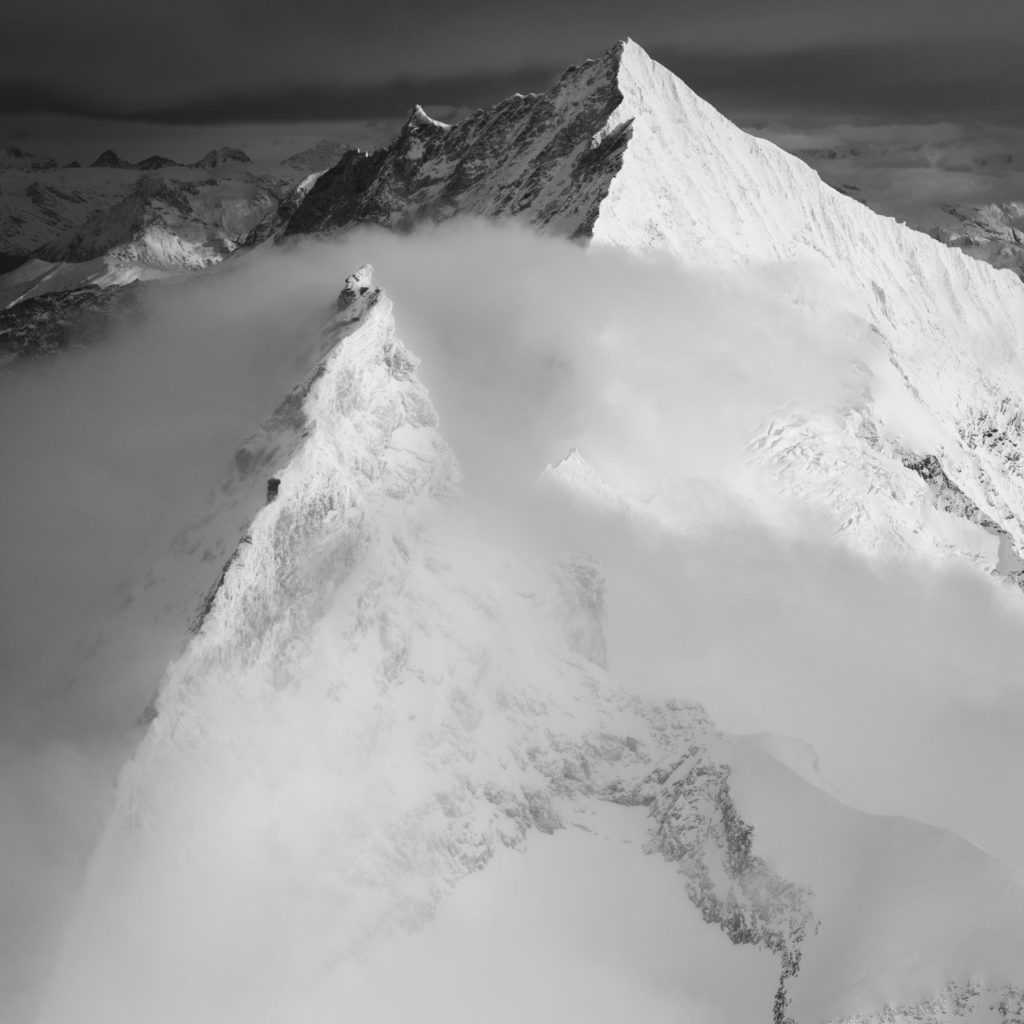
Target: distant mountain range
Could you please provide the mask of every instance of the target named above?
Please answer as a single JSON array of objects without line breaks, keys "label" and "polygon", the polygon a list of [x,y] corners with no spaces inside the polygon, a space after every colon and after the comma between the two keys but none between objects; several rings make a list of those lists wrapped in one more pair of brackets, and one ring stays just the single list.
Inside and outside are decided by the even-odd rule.
[{"label": "distant mountain range", "polygon": [[[829,185],[865,203],[876,212],[893,217],[971,255],[1024,277],[1024,238],[1021,197],[1024,193],[1024,136],[1008,127],[984,125],[951,125],[900,127],[870,125],[841,128],[798,129],[785,125],[768,124],[754,127],[754,132],[778,143],[813,167]],[[843,140],[844,133],[856,141]],[[824,141],[830,144],[806,145]]]},{"label": "distant mountain range", "polygon": [[162,156],[154,155],[135,163],[124,160],[112,150],[105,150],[90,166],[145,171],[184,166],[200,169],[211,169],[227,163],[247,164],[252,162],[249,156],[242,150],[230,147],[222,147],[211,150],[198,160],[189,164],[183,164]]}]

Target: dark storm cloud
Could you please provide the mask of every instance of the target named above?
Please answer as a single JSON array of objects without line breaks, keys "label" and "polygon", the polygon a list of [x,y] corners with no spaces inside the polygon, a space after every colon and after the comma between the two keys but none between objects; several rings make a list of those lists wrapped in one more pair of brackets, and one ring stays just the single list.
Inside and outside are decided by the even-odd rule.
[{"label": "dark storm cloud", "polygon": [[901,42],[856,46],[826,46],[794,52],[759,54],[654,53],[699,93],[728,112],[803,112],[875,117],[885,120],[912,119],[971,119],[1024,121],[1024,73],[1016,40],[986,42],[938,40],[926,43]]},{"label": "dark storm cloud", "polygon": [[13,0],[0,12],[0,109],[191,119],[394,115],[414,102],[478,106],[512,92],[541,88],[562,67],[600,53],[618,38],[630,35],[724,108],[786,103],[798,109],[833,107],[858,112],[1013,116],[1022,77],[1011,49],[1024,29],[1024,7],[1015,0],[865,0],[855,6],[838,0],[688,0],[648,0],[627,5],[618,0],[525,0],[502,5],[460,0],[386,0],[358,4],[326,0],[184,0],[144,4],[119,0],[87,5],[73,0]]},{"label": "dark storm cloud", "polygon": [[493,74],[473,73],[428,79],[402,78],[379,84],[350,86],[316,85],[288,86],[267,90],[213,94],[168,105],[153,105],[112,109],[101,101],[84,99],[46,87],[35,87],[26,83],[6,83],[0,78],[0,113],[49,112],[104,118],[155,120],[170,123],[205,124],[228,120],[265,122],[295,120],[394,117],[418,103],[429,106],[485,105],[516,92],[544,88],[558,72],[551,68],[523,68],[513,72]]}]

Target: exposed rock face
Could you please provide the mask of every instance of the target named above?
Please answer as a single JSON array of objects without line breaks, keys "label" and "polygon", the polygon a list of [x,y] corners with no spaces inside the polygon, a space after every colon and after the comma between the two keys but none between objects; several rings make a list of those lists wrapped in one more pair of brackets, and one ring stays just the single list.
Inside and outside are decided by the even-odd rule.
[{"label": "exposed rock face", "polygon": [[540,229],[574,238],[588,237],[612,177],[617,173],[629,134],[629,124],[609,121],[622,99],[617,84],[618,61],[614,56],[569,69],[547,93],[513,97],[452,127],[436,121],[416,107],[395,142],[370,154],[351,150],[319,180],[288,224],[287,234],[315,232],[372,223],[401,230],[423,221],[440,221],[459,214],[499,218],[515,218]]},{"label": "exposed rock face", "polygon": [[313,172],[283,194],[274,210],[255,225],[243,241],[244,246],[254,246],[270,239],[280,237],[284,232],[290,219],[298,209],[323,172]]},{"label": "exposed rock face", "polygon": [[87,345],[107,334],[113,322],[125,323],[138,312],[141,286],[127,286],[121,289],[86,288],[48,294],[27,300],[12,308],[0,310],[0,360],[17,357],[51,355],[67,347]]},{"label": "exposed rock face", "polygon": [[729,790],[729,765],[707,761],[698,749],[693,748],[671,769],[654,795],[651,812],[653,823],[650,848],[679,863],[681,872],[688,877],[688,893],[708,923],[718,924],[734,943],[755,945],[769,950],[780,958],[780,978],[773,1005],[773,1024],[789,1024],[787,983],[799,973],[804,939],[816,928],[811,890],[779,877],[764,860],[753,853],[754,829],[742,820]]},{"label": "exposed rock face", "polygon": [[960,517],[976,522],[983,526],[996,526],[992,520],[982,515],[976,504],[972,501],[954,484],[950,480],[943,470],[939,461],[934,455],[917,456],[907,455],[904,460],[906,467],[919,475],[929,486],[943,510]]},{"label": "exposed rock face", "polygon": [[999,544],[998,555],[995,571],[1014,581],[1019,586],[1024,586],[1024,562],[1010,533],[988,516],[947,476],[935,455],[917,456],[908,453],[903,458],[904,465],[917,474],[926,482],[934,497],[937,508],[949,514],[976,524],[997,539]]}]

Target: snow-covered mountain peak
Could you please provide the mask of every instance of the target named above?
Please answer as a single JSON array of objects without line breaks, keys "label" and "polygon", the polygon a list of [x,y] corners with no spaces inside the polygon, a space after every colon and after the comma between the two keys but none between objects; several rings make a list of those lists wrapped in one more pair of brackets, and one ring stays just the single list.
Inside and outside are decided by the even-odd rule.
[{"label": "snow-covered mountain peak", "polygon": [[[688,267],[729,269],[755,265],[776,267],[778,289],[797,307],[835,310],[836,345],[857,323],[881,358],[871,358],[861,398],[822,417],[805,410],[776,419],[770,444],[759,438],[751,451],[794,492],[834,511],[841,479],[839,529],[862,550],[892,554],[943,552],[1000,573],[1017,564],[1024,538],[1015,510],[1024,505],[1024,486],[1016,453],[1024,440],[1012,410],[1024,383],[1021,326],[1024,321],[1024,287],[1011,273],[995,270],[870,210],[825,185],[813,170],[772,144],[745,134],[634,43],[626,41],[592,64],[563,75],[552,91],[584,84],[594,95],[615,96],[594,139],[622,138],[622,145],[588,232],[592,245],[668,253]],[[865,497],[880,490],[910,496],[923,479],[929,490],[924,519],[902,499],[892,504]],[[962,499],[939,493],[937,474],[917,471],[931,455]],[[947,516],[969,521],[970,526],[945,521]]]},{"label": "snow-covered mountain peak", "polygon": [[628,36],[612,45],[598,60],[599,63],[607,63],[615,69],[616,81],[624,97],[628,95],[633,84],[642,85],[661,72],[674,76],[652,58],[641,45]]},{"label": "snow-covered mountain peak", "polygon": [[[519,219],[549,232],[582,239],[591,236],[611,180],[619,173],[633,118],[650,115],[676,126],[680,116],[663,117],[665,102],[697,107],[707,106],[631,39],[620,41],[599,57],[568,68],[543,93],[515,94],[451,127],[433,119],[416,106],[397,138],[387,147],[370,154],[346,153],[341,162],[318,183],[288,225],[289,234],[320,231],[366,223],[406,227],[420,220],[442,220],[460,214]],[[655,93],[658,109],[651,108],[650,90]]]},{"label": "snow-covered mountain peak", "polygon": [[351,314],[354,319],[362,315],[369,303],[375,300],[379,294],[379,290],[373,287],[373,267],[369,264],[365,264],[347,277],[337,299],[336,304],[338,310]]},{"label": "snow-covered mountain peak", "polygon": [[408,116],[404,126],[406,130],[417,128],[440,129],[448,129],[452,126],[429,116],[420,104],[416,104],[411,110]]}]

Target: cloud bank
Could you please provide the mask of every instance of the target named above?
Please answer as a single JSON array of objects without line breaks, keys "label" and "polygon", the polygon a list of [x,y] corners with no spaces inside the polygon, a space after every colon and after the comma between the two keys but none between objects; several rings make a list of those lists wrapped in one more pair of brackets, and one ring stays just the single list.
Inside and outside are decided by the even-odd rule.
[{"label": "cloud bank", "polygon": [[[32,991],[18,991],[24,1006],[33,1001],[110,798],[113,768],[128,749],[137,712],[148,697],[139,670],[160,671],[134,648],[121,664],[108,656],[102,679],[89,677],[90,646],[172,536],[215,488],[237,447],[295,381],[343,276],[368,260],[395,303],[399,334],[414,353],[465,476],[466,513],[482,540],[532,554],[586,550],[600,558],[607,578],[610,668],[626,687],[648,695],[701,699],[723,729],[796,735],[817,746],[825,775],[855,804],[949,825],[1017,863],[1024,863],[1024,829],[1007,809],[1024,761],[1018,745],[1024,710],[1017,666],[1024,630],[1020,595],[967,572],[911,562],[888,564],[856,557],[835,542],[828,517],[783,503],[749,463],[744,442],[773,410],[791,403],[812,406],[840,403],[856,363],[870,356],[870,334],[847,311],[842,288],[804,267],[751,268],[710,276],[615,252],[596,252],[494,225],[462,224],[401,237],[368,232],[252,253],[207,276],[153,290],[144,318],[94,347],[45,365],[26,365],[0,380],[0,445],[8,478],[19,482],[0,510],[4,547],[1,723],[0,892],[17,910],[0,938]],[[212,855],[198,875],[177,873],[197,851],[208,858],[201,823],[224,809],[203,805],[168,850],[149,851],[159,870],[136,924],[163,918],[185,879],[206,879],[188,903],[207,906],[226,931],[182,920],[183,934],[149,937],[157,949],[185,942],[195,963],[211,962],[232,945],[269,957],[281,906],[252,888],[261,878]],[[536,478],[575,446],[638,513],[626,517],[544,492]],[[278,795],[249,788],[245,807],[257,817],[276,814]],[[315,720],[307,693],[288,697],[294,721]],[[215,971],[199,980],[216,993],[234,976]]]}]

